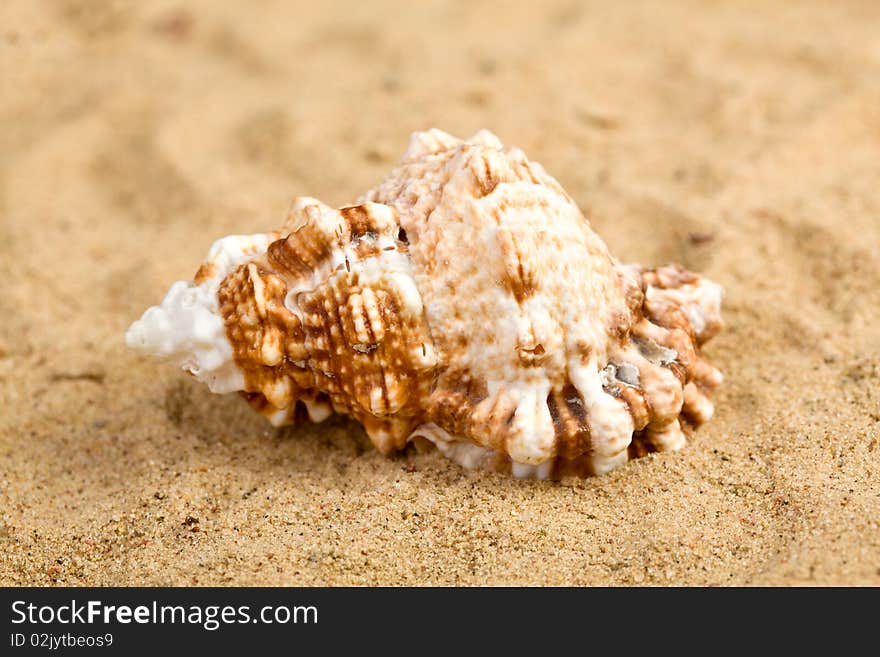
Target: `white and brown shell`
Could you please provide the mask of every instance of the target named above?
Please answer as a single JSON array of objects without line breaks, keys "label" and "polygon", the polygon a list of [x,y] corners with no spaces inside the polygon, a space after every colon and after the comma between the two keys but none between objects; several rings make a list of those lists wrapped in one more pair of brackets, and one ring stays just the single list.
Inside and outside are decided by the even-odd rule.
[{"label": "white and brown shell", "polygon": [[175,282],[161,306],[151,308],[127,332],[128,345],[149,353],[179,358],[186,369],[217,392],[238,391],[276,426],[307,417],[318,422],[334,411],[359,420],[381,453],[399,450],[415,437],[425,438],[458,463],[538,477],[602,473],[649,451],[678,449],[686,442],[683,429],[704,423],[714,411],[708,396],[721,381],[721,374],[701,357],[700,346],[720,330],[721,287],[675,265],[652,270],[619,264],[560,185],[519,149],[503,146],[493,134],[483,130],[466,141],[434,129],[414,134],[401,164],[356,204],[335,210],[311,198],[297,198],[285,226],[271,234],[227,237],[216,242],[193,282]]}]

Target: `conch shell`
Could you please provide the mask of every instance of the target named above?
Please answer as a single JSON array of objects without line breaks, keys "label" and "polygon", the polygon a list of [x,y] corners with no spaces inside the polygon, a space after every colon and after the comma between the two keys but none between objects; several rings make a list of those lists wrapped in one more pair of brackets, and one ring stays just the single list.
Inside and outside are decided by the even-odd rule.
[{"label": "conch shell", "polygon": [[177,359],[183,368],[218,393],[237,391],[274,425],[327,418],[333,411],[358,419],[379,451],[388,455],[421,436],[457,463],[539,478],[604,473],[647,451],[679,449],[685,442],[684,430],[707,421],[714,411],[708,395],[722,380],[721,374],[701,357],[700,346],[720,330],[721,287],[674,264],[653,270],[618,263],[558,182],[516,148],[505,147],[486,130],[464,141],[432,129],[414,135],[399,167],[354,205],[333,209],[312,198],[297,198],[285,225],[275,233],[227,237],[215,242],[192,282],[175,282],[160,306],[150,308],[126,333],[127,344],[143,352]]}]

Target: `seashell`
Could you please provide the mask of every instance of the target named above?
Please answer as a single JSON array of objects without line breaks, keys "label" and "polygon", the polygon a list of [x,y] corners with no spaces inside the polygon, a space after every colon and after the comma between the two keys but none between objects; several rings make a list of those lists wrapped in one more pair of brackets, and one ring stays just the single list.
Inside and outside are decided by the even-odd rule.
[{"label": "seashell", "polygon": [[218,393],[237,391],[275,426],[307,418],[318,423],[335,411],[359,420],[379,451],[388,455],[420,437],[462,466],[507,471],[519,477],[601,474],[647,452],[682,448],[686,431],[708,420],[714,411],[709,396],[723,378],[701,355],[701,346],[721,329],[721,287],[676,265],[650,269],[618,263],[558,182],[516,148],[503,146],[493,134],[483,130],[466,141],[432,130],[414,134],[399,167],[354,205],[334,209],[312,198],[297,198],[283,227],[274,233],[225,237],[214,244],[192,282],[175,282],[160,306],[151,308],[127,330],[126,344],[143,352],[177,359],[184,369]]}]

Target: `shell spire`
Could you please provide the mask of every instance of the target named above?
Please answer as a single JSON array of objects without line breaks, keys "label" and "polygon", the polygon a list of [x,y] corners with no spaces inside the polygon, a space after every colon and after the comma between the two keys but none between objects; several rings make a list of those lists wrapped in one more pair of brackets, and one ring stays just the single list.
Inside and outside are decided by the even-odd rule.
[{"label": "shell spire", "polygon": [[722,377],[701,355],[701,346],[721,329],[721,287],[674,264],[653,270],[618,263],[561,186],[518,148],[506,147],[488,130],[461,141],[437,129],[414,134],[399,167],[354,205],[333,209],[312,198],[297,198],[283,229],[267,235],[225,238],[215,243],[193,282],[176,282],[161,305],[150,309],[127,331],[127,344],[144,352],[180,359],[182,367],[220,393],[237,390],[276,426],[306,417],[319,422],[335,411],[359,420],[380,452],[391,453],[418,436],[431,442],[445,455],[466,467],[485,467],[533,477],[600,474],[649,451],[679,449],[685,442],[685,430],[707,421],[714,411],[709,396]]}]

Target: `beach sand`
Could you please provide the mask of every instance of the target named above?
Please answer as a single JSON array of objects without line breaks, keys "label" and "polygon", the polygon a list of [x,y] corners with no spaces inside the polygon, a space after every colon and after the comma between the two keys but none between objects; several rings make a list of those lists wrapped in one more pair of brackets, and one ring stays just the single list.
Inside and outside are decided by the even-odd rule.
[{"label": "beach sand", "polygon": [[[496,585],[727,585],[880,584],[880,11],[878,3],[619,3],[429,3],[111,3],[69,0],[2,3],[0,24],[0,583],[8,585]],[[430,126],[464,137],[485,126],[524,150],[563,183],[620,260],[656,265],[675,260],[724,285],[726,329],[705,350],[727,378],[716,397],[716,415],[680,452],[650,455],[603,477],[552,483],[463,470],[435,453],[411,451],[390,460],[373,451],[359,426],[344,420],[276,431],[235,396],[214,396],[171,366],[138,357],[123,346],[123,331],[176,280],[190,278],[215,237],[278,227],[295,195],[315,196],[334,206],[350,202],[391,169],[413,132]]]}]

